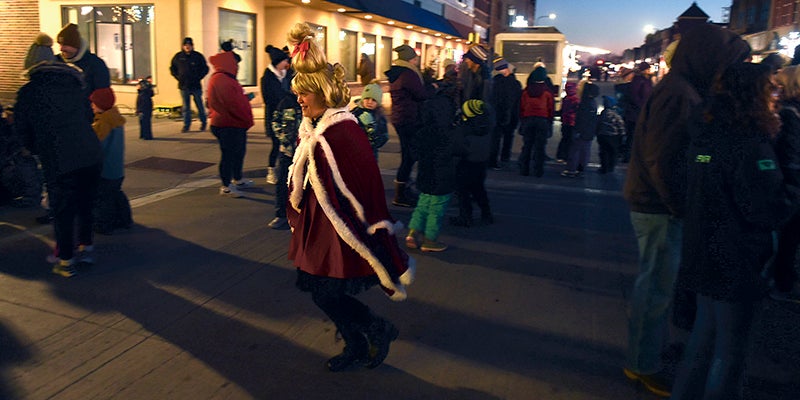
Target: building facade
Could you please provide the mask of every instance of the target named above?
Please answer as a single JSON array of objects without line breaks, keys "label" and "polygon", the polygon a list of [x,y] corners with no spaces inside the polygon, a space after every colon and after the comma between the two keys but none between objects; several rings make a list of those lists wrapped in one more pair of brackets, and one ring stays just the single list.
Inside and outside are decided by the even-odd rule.
[{"label": "building facade", "polygon": [[[150,3],[123,3],[105,0],[86,1],[66,0],[45,1],[31,0],[0,0],[4,24],[0,24],[0,36],[7,45],[6,57],[0,58],[0,101],[11,104],[17,90],[25,81],[21,78],[26,51],[39,31],[45,32],[54,38],[65,23],[77,23],[82,34],[89,42],[91,51],[99,55],[108,65],[119,105],[124,109],[135,105],[136,81],[150,75],[156,87],[155,104],[181,104],[177,83],[169,73],[170,60],[181,48],[183,37],[192,37],[195,49],[207,57],[219,51],[221,42],[233,39],[235,50],[242,58],[238,79],[246,91],[259,93],[259,79],[270,60],[264,49],[268,43],[280,48],[287,44],[286,33],[297,22],[307,22],[318,32],[317,39],[325,50],[330,61],[342,63],[348,72],[347,82],[357,82],[356,71],[362,52],[372,58],[378,78],[385,78],[382,72],[388,69],[394,56],[392,49],[401,44],[410,44],[420,54],[423,66],[440,70],[445,59],[460,60],[474,27],[472,20],[475,14],[473,0],[419,1],[389,0],[288,1],[280,0],[157,0]],[[57,43],[53,51],[59,52]]]}]

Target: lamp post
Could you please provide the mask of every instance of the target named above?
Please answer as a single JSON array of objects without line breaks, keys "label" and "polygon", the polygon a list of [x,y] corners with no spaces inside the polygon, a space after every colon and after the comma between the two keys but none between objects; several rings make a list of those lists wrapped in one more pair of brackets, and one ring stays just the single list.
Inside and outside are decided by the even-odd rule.
[{"label": "lamp post", "polygon": [[550,14],[542,16],[540,16],[536,18],[535,19],[534,25],[536,25],[540,19],[544,18],[548,18],[551,20],[555,20],[557,16],[555,13],[550,13]]}]

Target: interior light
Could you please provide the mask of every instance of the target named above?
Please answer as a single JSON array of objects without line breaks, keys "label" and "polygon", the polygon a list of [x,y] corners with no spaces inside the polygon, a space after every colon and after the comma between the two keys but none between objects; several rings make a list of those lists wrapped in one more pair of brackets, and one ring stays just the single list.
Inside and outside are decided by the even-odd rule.
[{"label": "interior light", "polygon": [[406,28],[408,29],[412,29],[415,27],[412,25],[407,25]]},{"label": "interior light", "polygon": [[437,33],[433,36],[440,37],[443,35],[441,33]]},{"label": "interior light", "polygon": [[425,29],[420,32],[424,33],[426,33],[430,32],[426,29]]},{"label": "interior light", "polygon": [[366,14],[365,19],[369,19],[368,20],[373,18],[373,16],[371,15],[367,15]]},{"label": "interior light", "polygon": [[338,12],[342,13],[346,12],[346,9],[342,8],[338,8],[337,11]]},{"label": "interior light", "polygon": [[387,24],[390,25],[394,25],[395,23],[395,21],[388,21]]},{"label": "interior light", "polygon": [[300,1],[304,4],[308,4],[312,1],[310,0],[302,0]]}]

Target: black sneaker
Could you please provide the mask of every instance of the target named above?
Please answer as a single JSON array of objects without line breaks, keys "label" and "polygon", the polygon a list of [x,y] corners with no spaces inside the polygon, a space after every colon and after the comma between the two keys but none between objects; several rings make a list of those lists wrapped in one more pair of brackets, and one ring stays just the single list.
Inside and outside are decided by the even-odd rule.
[{"label": "black sneaker", "polygon": [[181,129],[181,133],[187,133],[189,132],[189,128],[190,127],[186,126]]},{"label": "black sneaker", "polygon": [[623,371],[626,377],[632,381],[641,383],[647,390],[656,395],[662,397],[671,397],[671,384],[662,371],[652,374],[639,374],[624,367]]}]

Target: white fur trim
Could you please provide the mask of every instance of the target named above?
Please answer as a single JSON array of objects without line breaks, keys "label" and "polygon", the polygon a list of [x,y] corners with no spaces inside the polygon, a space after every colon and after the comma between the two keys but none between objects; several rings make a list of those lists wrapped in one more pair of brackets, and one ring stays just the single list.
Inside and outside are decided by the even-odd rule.
[{"label": "white fur trim", "polygon": [[408,259],[408,268],[399,278],[399,282],[403,285],[407,286],[412,284],[415,278],[416,272],[416,260],[409,256]]},{"label": "white fur trim", "polygon": [[[304,118],[299,130],[300,142],[294,154],[292,168],[290,168],[289,185],[292,190],[289,197],[290,203],[294,209],[299,211],[306,183],[309,183],[323,211],[341,239],[368,262],[378,277],[382,286],[394,292],[389,298],[397,301],[404,300],[407,296],[404,287],[393,282],[385,267],[364,243],[360,241],[341,218],[331,203],[329,195],[323,187],[313,155],[315,147],[318,143],[331,168],[335,185],[350,202],[361,222],[366,223],[363,207],[346,186],[337,165],[329,145],[324,137],[324,132],[333,125],[349,120],[356,122],[355,117],[345,108],[326,110],[316,128],[312,127],[310,119]],[[387,222],[376,229],[382,227],[388,229],[391,224]],[[375,225],[381,225],[382,221]]]},{"label": "white fur trim", "polygon": [[403,228],[402,222],[398,221],[394,223],[388,220],[382,220],[372,225],[367,228],[367,233],[371,235],[375,234],[378,229],[386,229],[389,233],[393,235],[397,232]]}]

